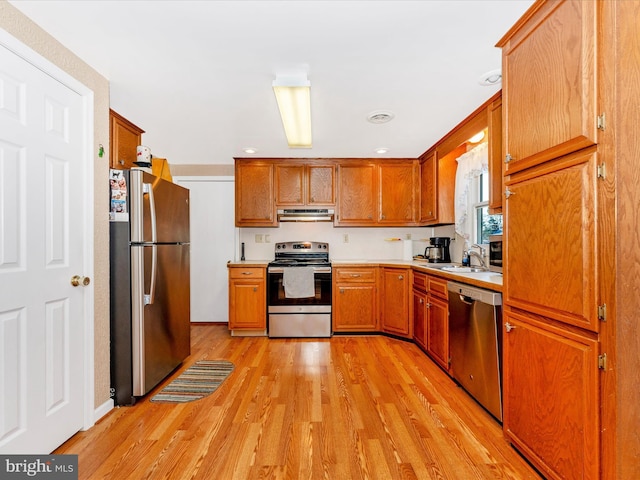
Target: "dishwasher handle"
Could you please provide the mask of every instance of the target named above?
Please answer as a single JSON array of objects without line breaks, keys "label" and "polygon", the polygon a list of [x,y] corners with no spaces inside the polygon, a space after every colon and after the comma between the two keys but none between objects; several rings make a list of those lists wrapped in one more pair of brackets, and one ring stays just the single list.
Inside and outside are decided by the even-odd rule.
[{"label": "dishwasher handle", "polygon": [[462,302],[466,304],[471,305],[473,304],[475,300],[471,297],[460,294],[459,293],[459,297]]}]

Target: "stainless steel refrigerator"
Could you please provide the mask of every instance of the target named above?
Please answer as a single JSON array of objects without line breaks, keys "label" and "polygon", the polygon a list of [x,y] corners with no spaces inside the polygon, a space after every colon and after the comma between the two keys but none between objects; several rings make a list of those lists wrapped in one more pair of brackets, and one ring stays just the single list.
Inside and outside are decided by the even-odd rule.
[{"label": "stainless steel refrigerator", "polygon": [[190,260],[189,227],[189,190],[140,170],[110,170],[110,276],[111,298],[111,394],[116,405],[129,405],[135,403],[137,397],[145,395],[178,366],[190,353]]}]

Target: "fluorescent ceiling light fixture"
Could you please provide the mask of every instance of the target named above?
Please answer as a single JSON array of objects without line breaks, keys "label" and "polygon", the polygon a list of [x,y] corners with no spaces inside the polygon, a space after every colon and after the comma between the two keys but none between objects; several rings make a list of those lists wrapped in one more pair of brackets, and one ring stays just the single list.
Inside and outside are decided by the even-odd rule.
[{"label": "fluorescent ceiling light fixture", "polygon": [[312,148],[311,122],[310,101],[310,83],[305,74],[298,76],[277,76],[272,85],[275,94],[288,143],[290,148]]}]

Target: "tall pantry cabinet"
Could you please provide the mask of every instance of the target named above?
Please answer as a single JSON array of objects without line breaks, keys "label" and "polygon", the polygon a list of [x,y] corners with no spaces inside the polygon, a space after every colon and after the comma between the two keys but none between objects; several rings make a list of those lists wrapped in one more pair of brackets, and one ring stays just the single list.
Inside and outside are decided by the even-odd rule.
[{"label": "tall pantry cabinet", "polygon": [[[639,364],[637,322],[640,255],[628,248],[638,227],[638,160],[640,153],[637,136],[630,125],[638,125],[640,114],[627,106],[637,100],[640,90],[637,66],[640,62],[640,40],[635,26],[640,18],[640,2],[577,1],[537,1],[497,45],[503,50],[503,117],[505,257],[503,331],[504,430],[506,437],[550,479],[595,479],[640,478],[640,441],[635,433],[640,417],[638,375]],[[626,318],[616,301],[623,294],[636,310],[625,308]],[[622,259],[620,249],[626,249],[631,257]]]}]

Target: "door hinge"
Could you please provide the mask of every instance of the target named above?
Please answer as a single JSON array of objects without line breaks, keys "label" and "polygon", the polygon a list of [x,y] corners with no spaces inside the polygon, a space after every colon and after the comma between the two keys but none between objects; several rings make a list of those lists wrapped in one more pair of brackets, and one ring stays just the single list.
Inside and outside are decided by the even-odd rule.
[{"label": "door hinge", "polygon": [[598,355],[598,369],[605,370],[606,370],[607,366],[607,354],[605,353]]},{"label": "door hinge", "polygon": [[601,163],[601,164],[597,166],[597,178],[600,178],[605,179],[606,177],[606,165],[605,163]]},{"label": "door hinge", "polygon": [[606,322],[606,303],[598,306],[598,319],[601,321]]},{"label": "door hinge", "polygon": [[597,129],[604,131],[606,127],[605,119],[605,115],[603,112],[602,114],[597,116]]}]

